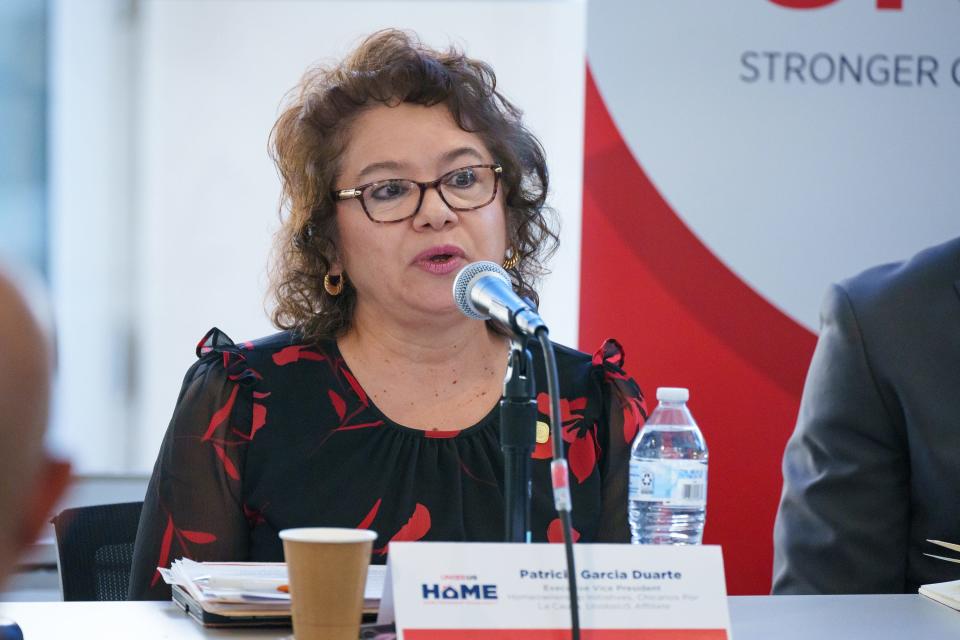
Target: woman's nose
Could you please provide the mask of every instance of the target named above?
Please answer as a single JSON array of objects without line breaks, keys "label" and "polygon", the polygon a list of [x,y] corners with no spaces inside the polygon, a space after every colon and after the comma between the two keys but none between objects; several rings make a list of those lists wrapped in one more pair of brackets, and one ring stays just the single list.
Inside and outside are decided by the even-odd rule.
[{"label": "woman's nose", "polygon": [[438,187],[433,187],[425,190],[419,211],[414,218],[415,227],[424,228],[428,226],[435,229],[440,229],[450,224],[458,222],[458,214],[449,207],[441,196]]}]

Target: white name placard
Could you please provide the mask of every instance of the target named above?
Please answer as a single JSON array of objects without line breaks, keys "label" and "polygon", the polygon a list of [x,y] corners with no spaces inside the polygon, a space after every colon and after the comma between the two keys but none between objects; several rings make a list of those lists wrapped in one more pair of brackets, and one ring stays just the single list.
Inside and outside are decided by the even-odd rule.
[{"label": "white name placard", "polygon": [[[399,640],[496,640],[507,638],[538,640],[569,638],[570,618],[568,583],[563,545],[554,544],[450,543],[391,543],[380,620],[396,622]],[[721,549],[716,546],[664,546],[593,544],[574,545],[581,630],[583,640],[729,640],[730,630]]]}]

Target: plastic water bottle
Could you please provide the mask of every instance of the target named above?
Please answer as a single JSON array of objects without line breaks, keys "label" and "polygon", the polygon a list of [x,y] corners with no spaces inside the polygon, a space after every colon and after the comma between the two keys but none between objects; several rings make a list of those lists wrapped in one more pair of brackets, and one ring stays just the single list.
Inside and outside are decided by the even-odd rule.
[{"label": "plastic water bottle", "polygon": [[701,543],[706,514],[706,499],[708,452],[703,436],[686,405],[690,393],[684,388],[657,388],[658,405],[632,444],[629,480],[628,516],[633,544],[697,544]]}]

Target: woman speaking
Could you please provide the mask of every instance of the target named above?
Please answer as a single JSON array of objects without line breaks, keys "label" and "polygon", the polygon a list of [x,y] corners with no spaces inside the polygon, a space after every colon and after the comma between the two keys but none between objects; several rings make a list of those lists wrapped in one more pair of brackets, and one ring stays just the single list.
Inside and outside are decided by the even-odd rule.
[{"label": "woman speaking", "polygon": [[[509,339],[490,324],[468,318],[455,305],[450,289],[457,271],[470,262],[488,260],[504,265],[518,294],[537,300],[533,285],[557,240],[545,204],[548,182],[542,147],[520,121],[520,112],[496,91],[493,69],[454,50],[438,53],[407,33],[391,30],[373,34],[338,66],[308,71],[272,131],[271,148],[283,182],[284,219],[276,240],[273,272],[274,322],[283,332],[239,345],[214,328],[197,345],[198,360],[187,374],[147,490],[135,549],[129,596],[135,599],[169,599],[170,593],[156,569],[181,556],[206,561],[282,561],[281,529],[305,526],[362,527],[379,532],[372,562],[384,562],[391,540],[496,541],[504,539],[503,456],[500,449],[498,404],[508,360]],[[626,499],[628,449],[645,415],[639,388],[621,369],[623,354],[616,342],[608,340],[594,356],[557,346],[564,444],[570,464],[574,538],[583,541],[627,541]],[[533,457],[530,527],[534,541],[560,541],[549,476],[550,441],[542,428]],[[532,344],[541,421],[549,422],[542,353]]]}]

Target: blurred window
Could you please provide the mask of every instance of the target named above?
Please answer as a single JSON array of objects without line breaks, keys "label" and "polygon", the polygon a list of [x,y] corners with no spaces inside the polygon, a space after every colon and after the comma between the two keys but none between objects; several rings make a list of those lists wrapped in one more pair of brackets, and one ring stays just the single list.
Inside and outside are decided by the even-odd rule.
[{"label": "blurred window", "polygon": [[8,261],[24,264],[42,273],[47,274],[47,157],[46,153],[47,89],[47,6],[45,0],[3,0],[0,4],[0,150],[0,256]]}]

